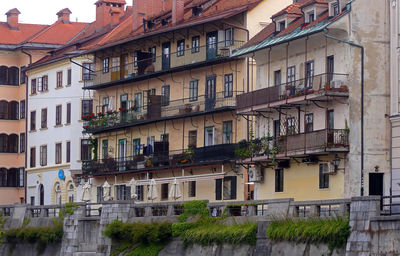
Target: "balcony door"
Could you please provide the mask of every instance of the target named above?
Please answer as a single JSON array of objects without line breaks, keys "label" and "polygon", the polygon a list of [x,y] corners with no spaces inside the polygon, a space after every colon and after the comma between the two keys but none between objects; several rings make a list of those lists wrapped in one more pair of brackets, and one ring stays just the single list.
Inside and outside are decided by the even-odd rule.
[{"label": "balcony door", "polygon": [[218,37],[217,31],[213,31],[215,32],[211,32],[207,33],[206,38],[207,42],[206,47],[207,60],[215,59],[217,55],[217,51]]},{"label": "balcony door", "polygon": [[306,82],[305,87],[308,88],[312,88],[313,86],[314,68],[314,61],[308,61],[305,66],[306,70],[305,69],[306,75]]},{"label": "balcony door", "polygon": [[120,64],[120,57],[113,57],[111,60],[111,81],[115,81],[120,80],[121,76],[120,69],[121,62]]},{"label": "balcony door", "polygon": [[120,110],[123,110],[120,112],[121,118],[121,122],[125,122],[127,121],[128,107],[128,94],[124,94],[120,96]]},{"label": "balcony door", "polygon": [[129,71],[128,72],[129,61],[128,54],[123,54],[121,57],[120,62],[121,60],[120,64],[121,68],[121,78],[124,79],[128,77]]},{"label": "balcony door", "polygon": [[327,143],[329,144],[333,144],[334,142],[334,110],[328,110],[327,113],[327,126],[326,126],[328,131],[327,132]]},{"label": "balcony door", "polygon": [[162,69],[165,70],[166,70],[170,68],[170,64],[171,58],[170,59],[171,53],[171,46],[170,42],[167,42],[162,44]]},{"label": "balcony door", "polygon": [[126,150],[126,139],[120,139],[118,145],[119,145],[118,150],[118,157],[119,165],[118,163],[119,169],[119,171],[124,171],[125,169]]},{"label": "balcony door", "polygon": [[43,184],[40,184],[39,187],[39,205],[44,205],[44,188]]},{"label": "balcony door", "polygon": [[206,78],[205,104],[205,110],[208,111],[212,110],[215,108],[216,100],[216,76],[210,76]]},{"label": "balcony door", "polygon": [[209,146],[213,146],[214,144],[214,138],[215,130],[214,126],[209,126],[211,127],[205,127],[204,138],[204,145],[205,147]]}]

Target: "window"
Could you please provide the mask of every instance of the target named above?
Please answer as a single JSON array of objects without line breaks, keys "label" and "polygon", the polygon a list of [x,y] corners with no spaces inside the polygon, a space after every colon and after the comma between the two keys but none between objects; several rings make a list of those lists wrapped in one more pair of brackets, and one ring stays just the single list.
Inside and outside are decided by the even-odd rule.
[{"label": "window", "polygon": [[104,201],[104,196],[103,198],[104,193],[103,188],[104,187],[101,186],[97,187],[97,202],[99,203]]},{"label": "window", "polygon": [[62,160],[62,143],[57,143],[55,146],[55,164],[61,164]]},{"label": "window", "polygon": [[20,101],[20,119],[25,119],[25,100],[21,100],[23,101]]},{"label": "window", "polygon": [[19,116],[19,102],[13,101],[8,103],[8,120],[18,120]]},{"label": "window", "polygon": [[[102,113],[104,113],[108,111],[109,105],[109,97],[104,97],[102,101]],[[82,108],[83,110],[83,107]]]},{"label": "window", "polygon": [[233,74],[226,74],[224,77],[224,97],[232,97],[233,95]]},{"label": "window", "polygon": [[137,200],[139,201],[143,201],[144,199],[144,186],[142,185],[138,185],[137,187],[136,185],[136,190]]},{"label": "window", "polygon": [[31,82],[31,93],[32,95],[36,94],[36,79],[32,79]]},{"label": "window", "polygon": [[41,112],[41,128],[43,129],[47,128],[47,109],[42,109]]},{"label": "window", "polygon": [[67,71],[67,85],[71,85],[72,83],[72,71],[73,70],[69,69]]},{"label": "window", "polygon": [[84,117],[82,116],[87,116],[93,113],[93,100],[89,99],[91,100],[82,100],[82,105],[81,112],[82,110],[81,116]]},{"label": "window", "polygon": [[47,164],[47,146],[45,145],[41,146],[40,147],[40,165],[42,166],[46,166]]},{"label": "window", "polygon": [[225,30],[225,46],[232,46],[234,43],[234,29],[232,28],[230,28]]},{"label": "window", "polygon": [[33,146],[30,150],[30,167],[33,168],[36,166],[36,161],[35,163],[36,157],[36,148],[34,147]]},{"label": "window", "polygon": [[61,125],[62,119],[62,107],[63,106],[59,105],[57,106],[56,107],[56,126]]},{"label": "window", "polygon": [[20,84],[25,84],[26,82],[26,77],[27,79],[26,74],[26,73],[24,69],[25,69],[25,66],[23,66],[22,68],[21,66],[20,77]]},{"label": "window", "polygon": [[9,114],[8,107],[8,102],[4,100],[3,100],[1,101],[0,102],[0,119],[6,120],[7,118],[8,120],[8,112]]},{"label": "window", "polygon": [[194,148],[198,147],[197,146],[197,130],[192,130],[194,131],[189,131],[189,142],[188,146]]},{"label": "window", "polygon": [[290,85],[294,86],[295,85],[294,81],[295,83],[295,66],[292,66],[287,68],[287,84]]},{"label": "window", "polygon": [[61,88],[63,85],[63,73],[62,71],[58,71],[56,76],[57,78],[56,84],[56,88]]},{"label": "window", "polygon": [[48,91],[48,76],[46,75],[47,76],[43,76],[41,80],[42,80],[42,91]]},{"label": "window", "polygon": [[14,67],[0,66],[0,84],[3,85],[11,85],[18,86],[19,84],[19,69],[18,67]]},{"label": "window", "polygon": [[67,103],[67,112],[66,123],[69,124],[71,123],[71,103]]},{"label": "window", "polygon": [[108,73],[109,71],[109,58],[104,58],[103,61],[103,65],[102,72],[104,73]]},{"label": "window", "polygon": [[131,197],[131,188],[130,186],[122,185],[116,185],[115,187],[116,191],[115,191],[116,196],[116,200],[129,200]]},{"label": "window", "polygon": [[281,23],[280,21],[278,25],[279,27],[279,31],[281,31],[285,30],[286,26],[286,22],[285,21],[281,21]]},{"label": "window", "polygon": [[305,132],[308,133],[313,131],[313,115],[312,113],[310,114],[306,114],[305,117]]},{"label": "window", "polygon": [[31,111],[30,116],[30,129],[31,131],[35,131],[36,129],[36,111]]},{"label": "window", "polygon": [[192,37],[192,47],[191,52],[194,53],[200,52],[200,38],[199,36],[196,36]]},{"label": "window", "polygon": [[223,179],[216,179],[216,186],[215,190],[216,196],[216,200],[222,200],[222,188],[223,190],[223,199],[226,200],[232,200],[236,199],[237,195],[237,177],[235,176],[228,176]]},{"label": "window", "polygon": [[212,126],[210,127],[205,127],[204,136],[204,146],[213,146],[214,144],[214,127]]},{"label": "window", "polygon": [[108,140],[102,140],[102,159],[104,159],[108,157]]},{"label": "window", "polygon": [[281,70],[278,70],[274,71],[274,85],[277,86],[281,84]]},{"label": "window", "polygon": [[68,201],[69,203],[73,203],[74,201],[74,192],[75,188],[73,183],[71,182],[70,181],[68,185],[67,183],[68,197]]},{"label": "window", "polygon": [[169,188],[169,184],[167,183],[163,183],[165,184],[161,184],[161,200],[168,200],[169,189],[167,188]]},{"label": "window", "polygon": [[308,15],[308,23],[312,23],[315,19],[315,15],[313,10],[312,12],[310,12],[306,15]]},{"label": "window", "polygon": [[21,133],[20,136],[20,153],[24,153],[25,151],[25,133]]},{"label": "window", "polygon": [[314,61],[308,61],[305,66],[306,68],[306,87],[312,88],[313,84],[314,70]]},{"label": "window", "polygon": [[81,142],[81,160],[84,161],[91,160],[92,157],[91,156],[90,143],[88,139],[82,139]]},{"label": "window", "polygon": [[325,164],[320,164],[319,167],[319,188],[321,189],[325,189],[329,188],[329,174],[327,174],[323,173],[324,165]]},{"label": "window", "polygon": [[66,143],[66,162],[69,163],[70,163],[71,155],[71,143],[72,142],[68,141]]},{"label": "window", "polygon": [[82,74],[82,80],[84,81],[93,80],[93,76],[94,64],[92,63],[83,63]]},{"label": "window", "polygon": [[283,192],[284,188],[284,170],[282,169],[276,169],[275,172],[275,192]]},{"label": "window", "polygon": [[138,111],[142,110],[141,109],[142,103],[142,93],[135,93],[134,98],[134,104]]},{"label": "window", "polygon": [[198,99],[198,80],[192,80],[191,82],[190,80],[189,89],[189,101],[197,101]]},{"label": "window", "polygon": [[177,55],[178,57],[183,56],[184,56],[185,52],[185,40],[178,40],[177,43]]},{"label": "window", "polygon": [[327,62],[326,64],[327,68],[326,66],[327,78],[327,82],[332,82],[334,74],[334,56],[332,55],[333,56],[328,56],[326,62]]},{"label": "window", "polygon": [[223,124],[223,132],[222,143],[225,144],[231,144],[232,142],[232,121],[224,121]]},{"label": "window", "polygon": [[42,81],[42,77],[38,77],[37,80],[37,90],[38,92],[42,92],[43,90]]},{"label": "window", "polygon": [[161,93],[162,97],[162,106],[168,106],[170,101],[170,86],[168,85],[164,85],[166,86],[162,86],[162,88],[160,89],[162,89]]},{"label": "window", "polygon": [[139,51],[135,51],[134,54],[134,58],[133,56],[134,64],[133,62],[135,68],[136,67],[138,66],[138,57]]},{"label": "window", "polygon": [[152,54],[152,61],[155,62],[156,62],[157,57],[156,54],[156,46],[154,46],[150,48],[149,52],[153,53]]},{"label": "window", "polygon": [[337,1],[335,1],[331,3],[330,8],[330,16],[335,16],[339,14],[339,6]]},{"label": "window", "polygon": [[4,134],[0,134],[0,153],[18,153],[18,146],[19,144],[18,135],[14,134],[8,135]]},{"label": "window", "polygon": [[133,139],[133,155],[136,156],[140,155],[140,138],[135,138],[137,139]]},{"label": "window", "polygon": [[4,168],[0,168],[0,187],[23,187],[24,185],[24,181],[23,176],[21,178],[21,173],[23,174],[24,168],[18,168],[20,169],[14,168],[8,169]]},{"label": "window", "polygon": [[191,197],[196,197],[196,181],[189,181],[188,186],[188,196]]},{"label": "window", "polygon": [[293,135],[297,133],[296,124],[296,119],[293,117],[288,117],[287,120],[287,135]]},{"label": "window", "polygon": [[20,168],[19,171],[19,187],[24,187],[24,182],[25,172],[24,168]]}]

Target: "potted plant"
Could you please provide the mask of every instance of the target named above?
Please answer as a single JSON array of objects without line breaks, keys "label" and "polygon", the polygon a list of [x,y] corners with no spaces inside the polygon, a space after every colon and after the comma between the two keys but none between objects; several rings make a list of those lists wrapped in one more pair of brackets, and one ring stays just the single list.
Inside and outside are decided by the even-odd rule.
[{"label": "potted plant", "polygon": [[341,85],[341,88],[340,86],[341,91],[345,92],[349,90],[348,89],[347,85]]},{"label": "potted plant", "polygon": [[326,82],[324,88],[327,92],[328,91],[331,89],[330,84],[329,82]]}]

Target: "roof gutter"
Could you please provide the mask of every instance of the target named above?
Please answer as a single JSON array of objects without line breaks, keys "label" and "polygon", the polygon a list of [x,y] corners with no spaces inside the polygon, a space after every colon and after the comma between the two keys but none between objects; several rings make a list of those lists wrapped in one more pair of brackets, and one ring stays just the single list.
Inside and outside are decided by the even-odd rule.
[{"label": "roof gutter", "polygon": [[361,175],[361,186],[360,195],[364,197],[364,57],[365,55],[363,46],[350,41],[347,41],[333,36],[328,34],[328,29],[324,29],[323,34],[325,37],[340,42],[347,44],[353,47],[359,48],[361,51],[361,132],[361,171],[360,169]]}]

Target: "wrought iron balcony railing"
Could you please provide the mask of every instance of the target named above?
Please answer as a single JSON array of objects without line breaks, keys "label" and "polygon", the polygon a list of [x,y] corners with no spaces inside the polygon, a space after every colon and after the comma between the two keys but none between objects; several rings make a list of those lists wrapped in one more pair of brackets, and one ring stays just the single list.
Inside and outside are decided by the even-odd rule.
[{"label": "wrought iron balcony railing", "polygon": [[221,144],[217,145],[183,150],[176,150],[170,151],[168,150],[155,153],[137,155],[133,156],[116,158],[108,158],[97,160],[83,161],[82,168],[84,175],[98,175],[103,173],[128,172],[160,168],[181,167],[221,161],[222,162],[231,160],[235,158],[235,150],[238,144]]},{"label": "wrought iron balcony railing", "polygon": [[192,116],[220,110],[235,108],[236,102],[235,97],[238,92],[230,92],[229,94],[224,92],[220,92],[212,96],[200,96],[170,101],[163,100],[162,96],[154,95],[150,97],[150,102],[147,106],[139,107],[134,106],[134,102],[132,102],[133,107],[126,109],[122,109],[115,111],[107,111],[107,107],[104,108],[98,107],[102,112],[92,116],[84,118],[86,121],[83,126],[85,133],[97,133],[102,131],[124,127],[134,126],[134,125],[146,123],[150,121],[187,116]]},{"label": "wrought iron balcony railing", "polygon": [[338,93],[348,93],[347,74],[342,74],[326,73],[323,74],[312,76],[302,79],[284,83],[282,84],[265,88],[242,94],[237,96],[237,107],[238,111],[256,106],[268,104],[290,99],[301,96],[308,96],[324,93],[336,92],[331,94],[334,95]]},{"label": "wrought iron balcony railing", "polygon": [[206,65],[210,62],[226,59],[230,57],[233,52],[244,44],[244,41],[221,41],[213,44],[201,45],[194,48],[185,48],[175,52],[164,49],[163,54],[155,57],[151,52],[146,52],[136,51],[134,57],[135,61],[131,63],[126,63],[122,64],[125,60],[120,59],[115,66],[111,65],[113,60],[109,59],[110,67],[106,66],[101,70],[94,71],[87,74],[85,78],[84,85],[90,89],[99,85],[103,85],[114,82],[123,81],[133,81],[137,79],[162,72],[166,72],[173,71],[178,68],[184,67],[190,65],[197,65],[202,64]]}]

